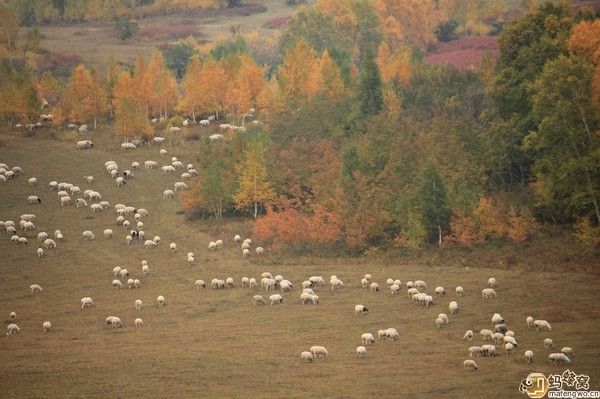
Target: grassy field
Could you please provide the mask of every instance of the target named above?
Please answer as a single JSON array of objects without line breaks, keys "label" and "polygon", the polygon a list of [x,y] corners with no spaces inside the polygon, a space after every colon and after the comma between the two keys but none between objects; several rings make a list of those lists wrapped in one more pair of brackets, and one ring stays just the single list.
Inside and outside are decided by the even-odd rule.
[{"label": "grassy field", "polygon": [[[58,53],[75,54],[81,57],[85,63],[95,65],[104,70],[110,57],[114,56],[118,61],[125,62],[133,61],[140,53],[148,57],[152,51],[163,44],[178,40],[170,40],[150,41],[141,34],[126,41],[119,40],[114,29],[114,22],[89,23],[65,26],[47,26],[38,28],[45,38],[41,43],[41,47]],[[266,7],[266,12],[241,14],[227,10],[220,12],[209,11],[204,17],[201,12],[197,15],[175,14],[166,16],[149,18],[139,21],[140,29],[143,34],[145,28],[152,27],[161,27],[165,28],[182,25],[187,27],[196,28],[202,33],[202,40],[209,41],[230,35],[229,28],[233,25],[240,26],[243,32],[250,32],[256,30],[264,32],[269,31],[263,28],[265,22],[278,18],[289,17],[296,8],[285,5],[284,0],[260,0],[255,3]],[[311,0],[305,4],[311,4],[315,2]]]},{"label": "grassy field", "polygon": [[[517,397],[519,382],[532,371],[547,373],[562,371],[549,363],[542,339],[551,336],[558,351],[563,346],[573,346],[576,355],[570,369],[590,375],[592,389],[600,389],[599,279],[597,274],[547,272],[397,264],[356,259],[279,259],[271,255],[243,260],[238,246],[233,244],[232,226],[216,226],[186,219],[175,201],[162,200],[162,193],[179,178],[163,176],[159,170],[138,172],[122,189],[104,172],[104,161],[115,160],[124,169],[134,161],[153,159],[164,165],[170,161],[159,156],[159,147],[150,146],[131,152],[118,151],[119,142],[108,128],[87,134],[97,145],[90,151],[77,151],[74,143],[83,136],[72,132],[38,132],[36,137],[24,138],[13,132],[0,133],[0,162],[23,167],[25,175],[0,185],[0,220],[18,220],[22,213],[36,213],[37,231],[28,233],[29,246],[14,246],[4,234],[0,234],[0,315],[6,327],[10,311],[16,311],[21,334],[1,337],[0,397],[305,397]],[[116,226],[114,209],[93,216],[88,208],[60,208],[55,193],[48,190],[50,180],[65,181],[98,191],[113,205],[119,202],[147,208],[151,214],[144,220],[146,236],[161,235],[160,247],[148,251],[140,243],[125,245],[123,228]],[[516,355],[501,354],[493,359],[478,358],[479,371],[467,374],[462,367],[469,346],[483,343],[477,333],[472,345],[461,340],[465,330],[489,328],[492,312],[501,312],[520,344]],[[265,271],[280,274],[297,285],[281,306],[252,307],[251,298],[259,291],[239,288],[241,276],[258,277]],[[416,308],[405,295],[391,296],[385,285],[386,278],[425,279],[431,293],[436,285],[443,285],[450,294],[428,309]],[[316,289],[322,304],[303,307],[299,302],[300,282],[314,274],[340,277],[347,286],[334,293],[326,287]],[[354,355],[362,333],[394,326],[401,336],[398,342],[376,342],[362,361]],[[36,256],[37,232],[61,229],[66,239],[40,261]],[[143,282],[140,290],[113,290],[111,269],[119,264]],[[458,300],[460,311],[443,330],[433,325],[438,313],[446,313],[456,285],[463,285],[467,295]],[[197,279],[228,278],[235,278],[236,288],[223,290],[195,290],[192,284]],[[170,155],[195,164],[198,142],[164,146]],[[299,354],[313,345],[325,345],[330,357],[311,364],[302,363]],[[524,324],[527,315],[548,320],[554,328],[551,333],[537,333]],[[498,298],[485,303],[479,295],[491,275],[498,279]],[[360,288],[360,278],[369,272],[384,289],[375,295]],[[107,329],[103,320],[109,315],[119,315],[126,325],[122,330]],[[225,241],[225,249],[217,254],[207,251],[207,242],[220,238]],[[361,302],[373,310],[364,317],[355,317],[353,307]],[[93,297],[95,307],[81,311],[79,301],[84,295]],[[84,243],[80,232],[90,229],[96,234],[96,241]],[[44,200],[40,205],[28,206],[25,198],[34,193]],[[534,364],[527,365],[522,355],[528,348],[535,352]],[[158,310],[154,301],[158,295],[166,296],[168,307]],[[146,258],[152,271],[148,276],[141,275],[141,260]],[[101,236],[104,228],[113,228],[116,237],[107,241]],[[32,296],[28,285],[38,283],[45,292]],[[196,265],[187,267],[186,252],[196,253]],[[54,331],[43,335],[41,324],[49,319]],[[35,189],[27,187],[27,178],[34,176],[40,181]],[[145,308],[136,312],[133,300],[142,298]],[[145,320],[140,330],[132,326],[136,316]],[[97,178],[91,186],[83,181],[84,174]],[[171,255],[168,243],[177,242],[178,252]]]}]

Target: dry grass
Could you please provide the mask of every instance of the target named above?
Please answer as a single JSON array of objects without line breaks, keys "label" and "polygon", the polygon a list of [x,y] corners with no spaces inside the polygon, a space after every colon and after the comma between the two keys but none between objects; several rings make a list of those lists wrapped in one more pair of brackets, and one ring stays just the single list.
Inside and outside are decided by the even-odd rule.
[{"label": "dry grass", "polygon": [[[597,275],[506,270],[374,263],[364,259],[285,259],[284,263],[271,256],[243,261],[232,241],[232,229],[187,219],[178,212],[178,202],[162,200],[161,193],[178,179],[174,176],[164,177],[159,170],[139,172],[120,190],[103,170],[104,161],[115,160],[124,168],[132,162],[152,159],[168,163],[158,155],[159,148],[150,146],[131,152],[121,152],[111,127],[87,134],[97,145],[92,151],[77,151],[74,144],[81,136],[74,132],[38,133],[37,137],[23,138],[11,133],[0,133],[0,162],[22,166],[27,174],[0,186],[0,220],[17,220],[22,213],[36,213],[38,231],[62,230],[66,238],[40,262],[35,255],[37,244],[34,233],[29,233],[30,246],[16,247],[0,234],[0,315],[6,326],[9,312],[17,311],[21,335],[0,337],[0,351],[4,360],[0,375],[3,397],[302,397],[317,394],[322,397],[516,397],[519,381],[532,371],[548,373],[558,371],[548,363],[542,341],[549,335],[558,347],[571,345],[577,354],[570,369],[591,375],[592,388],[598,389],[600,374],[596,360],[600,356]],[[48,180],[69,181],[88,189],[82,178],[85,174],[97,177],[91,187],[103,193],[103,199],[147,208],[151,214],[144,221],[147,236],[161,235],[162,242],[156,250],[145,250],[141,244],[125,246],[123,229],[115,225],[114,211],[92,216],[88,208],[59,208],[55,192],[48,191]],[[310,275],[338,275],[347,287],[333,293],[325,287],[317,290],[322,302],[317,306],[299,305],[299,287],[286,294],[283,306],[252,307],[251,297],[258,292],[238,287],[221,291],[193,289],[193,280],[234,277],[237,286],[242,276],[258,277],[263,270],[283,274],[297,285]],[[359,280],[368,271],[384,287],[386,278],[426,279],[430,291],[439,284],[451,291],[459,284],[465,286],[466,296],[459,300],[460,311],[442,331],[433,327],[437,313],[445,312],[454,295],[447,296],[430,309],[418,309],[403,295],[392,297],[386,289],[374,295],[360,288]],[[492,312],[501,311],[520,343],[518,355],[477,360],[480,367],[476,373],[465,373],[461,367],[469,345],[461,340],[464,330],[488,328]],[[399,342],[377,342],[363,361],[355,357],[361,334],[389,327],[399,329]],[[111,289],[111,269],[117,265],[126,267],[143,282],[140,290]],[[185,163],[193,162],[203,140],[163,146]],[[299,353],[314,344],[327,346],[330,357],[310,365],[300,362]],[[478,293],[492,274],[499,280],[498,299],[484,303]],[[526,315],[548,319],[554,327],[552,333],[537,333],[524,325]],[[126,326],[121,330],[106,329],[103,321],[107,315],[120,315]],[[205,247],[209,239],[223,238],[226,250],[210,254]],[[352,307],[360,302],[373,308],[367,317],[355,317]],[[97,306],[81,312],[79,299],[90,295]],[[36,193],[44,200],[40,206],[26,206],[26,196]],[[80,233],[88,228],[96,233],[96,241],[83,243]],[[530,348],[537,356],[532,366],[526,364],[521,353]],[[184,255],[190,250],[197,255],[197,264],[189,269]],[[146,277],[141,276],[140,260],[147,259],[152,272]],[[157,311],[155,296],[164,294],[169,305]],[[28,290],[31,283],[41,284],[45,292],[34,296]],[[115,232],[114,240],[102,239],[102,230],[110,226]],[[51,320],[55,331],[43,335],[41,322]],[[26,178],[36,176],[40,185],[34,189],[27,188]],[[133,300],[142,298],[146,308],[136,312]],[[178,244],[178,252],[172,256],[167,247],[172,240]],[[145,325],[141,330],[133,327],[135,317],[143,318]],[[482,343],[477,335],[473,344]]]}]

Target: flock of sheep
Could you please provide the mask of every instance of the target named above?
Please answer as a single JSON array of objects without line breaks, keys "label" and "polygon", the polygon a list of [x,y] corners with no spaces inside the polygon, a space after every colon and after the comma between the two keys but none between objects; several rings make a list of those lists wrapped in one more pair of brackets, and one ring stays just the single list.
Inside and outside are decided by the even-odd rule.
[{"label": "flock of sheep", "polygon": [[[468,347],[469,358],[463,361],[465,370],[472,371],[479,369],[474,357],[493,357],[497,355],[496,345],[501,345],[508,356],[514,354],[519,346],[515,332],[509,329],[503,317],[498,313],[494,313],[491,319],[491,329],[480,329],[483,345]],[[159,247],[161,239],[159,235],[146,239],[144,220],[151,214],[145,209],[119,203],[113,206],[117,216],[113,223],[121,229],[126,245],[133,245],[135,241],[142,242],[149,251]],[[112,205],[97,191],[90,189],[82,190],[77,184],[52,181],[47,185],[50,192],[55,193],[60,207],[89,208],[92,214],[104,214]],[[244,276],[240,281],[241,289],[264,290],[269,295],[268,300],[258,293],[252,297],[253,306],[266,304],[279,305],[284,303],[284,295],[295,290],[295,284],[282,276],[264,272],[258,282],[256,278]],[[11,220],[0,221],[0,226],[15,245],[27,245],[37,230],[35,214],[29,213],[21,215],[18,224]],[[447,295],[446,288],[439,286],[435,288],[432,295],[427,293],[427,283],[421,279],[405,283],[407,297],[417,306],[427,308],[442,300]],[[143,279],[150,274],[150,266],[146,260],[141,260],[141,277],[133,278],[129,270],[116,265],[113,269],[111,286],[115,289],[126,287],[132,290],[141,289]],[[163,175],[170,175],[178,170],[182,171],[181,181],[175,183],[173,189],[163,191],[163,199],[172,199],[175,192],[189,188],[185,182],[198,174],[191,163],[186,166],[174,156],[170,164],[161,167]],[[318,305],[321,299],[316,293],[327,285],[323,276],[311,276],[300,284],[299,302],[303,305]],[[132,162],[130,169],[122,170],[115,161],[107,161],[104,165],[104,170],[114,181],[117,188],[122,188],[140,169],[139,162]],[[41,259],[64,239],[62,232],[57,228],[51,238],[49,232],[41,231],[37,233],[37,239],[40,244],[34,255]],[[441,329],[448,325],[451,317],[460,317],[459,301],[465,294],[464,287],[458,286],[454,290],[457,299],[448,302],[449,317],[444,313],[438,314],[434,321],[435,328]],[[0,163],[0,182],[16,181],[25,173],[21,167]],[[301,360],[308,362],[327,358],[329,353],[325,346],[313,346],[300,354]],[[563,347],[560,352],[550,353],[548,357],[553,364],[570,363],[574,355],[571,347]],[[361,345],[356,348],[358,358],[366,358],[367,348],[376,342],[374,335],[368,331],[361,335]],[[390,327],[377,331],[378,341],[399,341],[400,335],[396,328]],[[213,278],[209,285],[213,290],[235,288],[236,282],[231,276],[224,279]],[[360,280],[360,287],[376,294],[381,291],[381,286],[368,273]],[[243,259],[250,256],[252,241],[235,234],[232,243],[240,246]],[[495,278],[490,278],[486,287],[481,290],[482,300],[487,301],[497,297]],[[534,320],[531,316],[526,319],[527,326],[541,332],[553,330],[547,320]],[[385,281],[391,295],[401,295],[402,285],[401,280],[389,278]],[[17,313],[11,312],[6,335],[18,334],[21,330],[16,323]],[[112,315],[105,318],[106,326],[110,328],[123,328],[124,324],[120,317]],[[333,291],[345,288],[344,282],[336,276],[330,276],[329,287]],[[27,196],[27,203],[33,208],[44,200],[40,193]],[[222,239],[209,242],[207,251],[221,251],[225,245]],[[355,315],[361,317],[370,313],[370,308],[358,303],[354,308]],[[92,297],[83,297],[80,302],[82,311],[95,305]],[[81,235],[83,243],[96,239],[94,231],[84,230]],[[143,163],[147,174],[159,165],[156,161],[148,160]],[[114,229],[106,227],[102,235],[107,241],[116,237]],[[156,297],[156,305],[159,309],[168,306],[164,294]],[[31,295],[43,294],[43,287],[38,284],[30,284]],[[27,189],[36,189],[39,181],[34,177],[27,179]],[[177,257],[178,245],[174,241],[167,247],[170,253]],[[207,285],[204,280],[196,280],[192,286],[197,289],[206,289]],[[474,338],[474,330],[467,330],[462,338],[470,343]],[[532,350],[527,350],[522,354],[528,363],[532,363],[534,355]],[[542,343],[547,350],[553,350],[553,341],[546,337]],[[52,330],[51,321],[44,321],[41,328],[44,333]],[[186,258],[190,266],[195,263],[196,257],[193,252],[188,252]],[[96,179],[92,176],[83,176],[83,182],[91,186]],[[137,298],[133,304],[137,311],[143,308],[143,301]],[[133,326],[140,328],[145,324],[141,318],[136,318]],[[77,148],[91,148],[92,143],[78,142]],[[258,245],[254,252],[259,256],[266,251]],[[168,154],[164,149],[159,152],[162,158]],[[127,145],[120,148],[128,149],[133,147]]]}]

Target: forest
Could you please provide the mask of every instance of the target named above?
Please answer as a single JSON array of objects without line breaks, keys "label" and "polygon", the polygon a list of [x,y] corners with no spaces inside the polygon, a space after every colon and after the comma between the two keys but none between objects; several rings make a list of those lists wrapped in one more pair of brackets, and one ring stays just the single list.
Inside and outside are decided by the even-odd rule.
[{"label": "forest", "polygon": [[[60,133],[70,123],[87,123],[92,130],[106,125],[125,141],[143,142],[157,135],[198,145],[198,174],[180,203],[191,216],[226,223],[238,219],[252,220],[253,236],[275,251],[359,252],[372,248],[418,249],[456,246],[473,247],[489,241],[524,242],[548,228],[563,229],[591,248],[600,249],[600,12],[564,2],[509,2],[477,0],[322,0],[298,8],[278,33],[231,31],[231,35],[207,44],[190,37],[129,63],[112,58],[106,68],[84,63],[70,67],[49,68],[39,27],[45,24],[124,20],[191,9],[239,6],[238,1],[86,0],[40,1],[7,1],[0,6],[0,121],[6,127],[22,126],[24,136],[36,133],[25,126],[38,122],[41,113],[53,116],[44,127]],[[427,55],[435,47],[462,38],[494,37],[498,51],[487,51],[475,66],[467,68],[428,62]],[[219,123],[203,128],[199,122],[211,116]],[[223,133],[224,141],[213,143],[208,134]],[[223,132],[217,125],[226,124],[237,128]]]}]

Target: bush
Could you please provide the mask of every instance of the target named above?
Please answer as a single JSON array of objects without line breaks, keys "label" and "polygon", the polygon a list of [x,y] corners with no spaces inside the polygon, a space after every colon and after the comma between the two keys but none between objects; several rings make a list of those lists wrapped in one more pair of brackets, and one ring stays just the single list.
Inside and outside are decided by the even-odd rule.
[{"label": "bush", "polygon": [[125,40],[130,38],[134,36],[139,30],[139,25],[135,22],[127,20],[123,21],[115,21],[115,29],[118,31],[120,40]]},{"label": "bush", "polygon": [[456,30],[458,26],[457,22],[453,20],[449,20],[447,21],[441,22],[438,26],[436,30],[436,35],[439,41],[444,42],[449,42],[457,38]]}]

